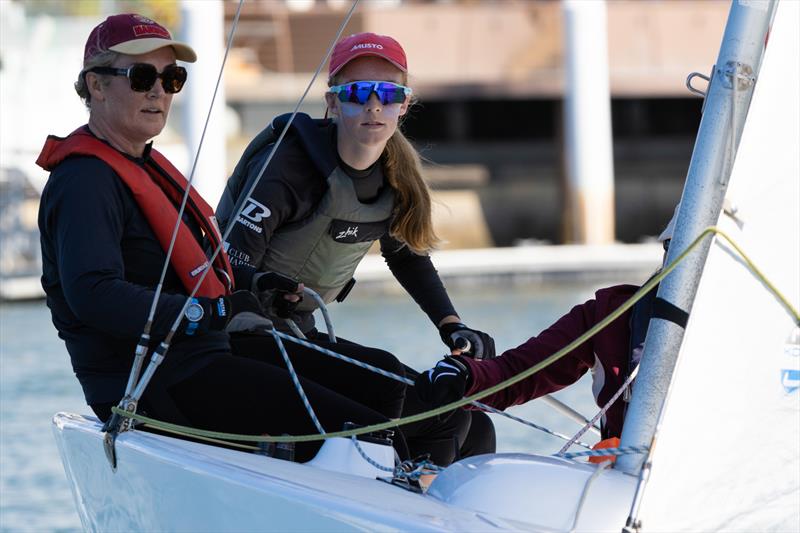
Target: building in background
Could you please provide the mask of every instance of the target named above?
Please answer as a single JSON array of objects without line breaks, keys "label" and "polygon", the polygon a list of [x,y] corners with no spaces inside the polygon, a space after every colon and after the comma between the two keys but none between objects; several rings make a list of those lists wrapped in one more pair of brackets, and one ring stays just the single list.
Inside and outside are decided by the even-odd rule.
[{"label": "building in background", "polygon": [[[413,84],[420,101],[406,119],[405,130],[427,159],[426,173],[438,200],[437,224],[451,247],[478,247],[566,241],[563,148],[564,43],[561,2],[552,1],[480,0],[363,0],[344,33],[371,31],[395,35],[406,47]],[[724,0],[610,0],[607,4],[609,73],[613,135],[616,241],[637,242],[656,236],[668,219],[680,195],[700,118],[702,101],[683,86],[688,72],[710,72],[730,4]],[[31,220],[29,213],[46,176],[33,162],[47,133],[67,134],[87,116],[71,85],[79,72],[84,38],[99,19],[113,12],[134,11],[165,21],[178,35],[181,31],[181,3],[197,0],[0,0],[0,99],[3,108],[0,146],[3,216],[0,224],[3,258],[0,275],[7,282],[11,263],[18,278],[22,262],[8,259],[11,244],[29,255],[32,247],[20,244],[19,235],[37,238]],[[227,164],[230,171],[247,142],[277,114],[292,110],[350,6],[349,0],[246,0],[225,71]],[[184,144],[182,104],[177,97],[168,126],[156,144],[188,174],[192,157]],[[322,117],[325,79],[319,79],[301,110]],[[224,0],[224,36],[230,31],[238,0]],[[16,198],[28,206],[18,210]],[[36,265],[28,275],[40,276]]]},{"label": "building in background", "polygon": [[[392,34],[402,42],[408,54],[410,73],[421,102],[406,120],[405,130],[430,161],[428,178],[441,191],[475,191],[486,222],[491,245],[506,246],[522,241],[565,242],[562,153],[564,74],[563,16],[560,2],[499,0],[402,1],[365,0],[346,28],[345,34],[364,31]],[[633,243],[658,234],[671,215],[682,188],[700,116],[702,101],[688,92],[684,80],[691,71],[710,72],[730,5],[724,0],[612,0],[607,2],[609,69],[614,148],[616,240]],[[276,114],[291,109],[351,3],[343,0],[247,1],[234,41],[236,66],[227,76],[228,104],[239,113],[242,138],[251,137]],[[322,115],[321,96],[325,84],[323,79],[316,86],[316,104],[305,107],[310,114]],[[229,27],[239,2],[226,2],[226,21]]]}]

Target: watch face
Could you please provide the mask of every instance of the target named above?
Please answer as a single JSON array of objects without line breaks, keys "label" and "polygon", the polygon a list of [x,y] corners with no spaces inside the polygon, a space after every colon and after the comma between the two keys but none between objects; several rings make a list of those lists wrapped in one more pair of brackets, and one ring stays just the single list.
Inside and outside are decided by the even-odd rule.
[{"label": "watch face", "polygon": [[203,307],[197,303],[193,303],[188,306],[186,310],[185,315],[188,320],[192,322],[196,322],[200,321],[203,316],[204,312]]}]

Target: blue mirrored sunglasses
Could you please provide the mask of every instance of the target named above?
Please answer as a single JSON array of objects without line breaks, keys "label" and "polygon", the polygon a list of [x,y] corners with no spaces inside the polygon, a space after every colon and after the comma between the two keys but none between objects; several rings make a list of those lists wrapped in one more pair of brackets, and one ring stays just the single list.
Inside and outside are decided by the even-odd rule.
[{"label": "blue mirrored sunglasses", "polygon": [[330,87],[329,92],[335,94],[341,102],[357,103],[362,105],[366,103],[373,92],[377,95],[382,105],[403,103],[408,95],[412,95],[412,89],[408,87],[391,82],[383,81],[354,81],[344,84]]}]

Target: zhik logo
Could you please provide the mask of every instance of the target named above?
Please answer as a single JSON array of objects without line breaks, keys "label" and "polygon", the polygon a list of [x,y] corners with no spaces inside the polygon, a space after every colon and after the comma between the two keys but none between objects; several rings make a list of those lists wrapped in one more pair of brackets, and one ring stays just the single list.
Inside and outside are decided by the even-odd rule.
[{"label": "zhik logo", "polygon": [[335,240],[340,240],[349,237],[353,237],[357,238],[359,226],[349,226],[346,231],[341,231],[336,235]]}]

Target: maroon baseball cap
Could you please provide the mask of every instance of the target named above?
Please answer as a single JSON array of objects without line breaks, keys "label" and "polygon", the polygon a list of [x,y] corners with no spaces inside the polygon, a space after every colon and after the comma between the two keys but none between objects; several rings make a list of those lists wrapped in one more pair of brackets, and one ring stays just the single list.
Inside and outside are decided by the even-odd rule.
[{"label": "maroon baseball cap", "polygon": [[131,55],[144,54],[165,47],[170,46],[174,49],[177,59],[188,62],[195,62],[197,58],[196,54],[190,46],[173,40],[168,30],[149,18],[136,14],[117,14],[109,17],[93,29],[87,40],[85,48],[84,61],[87,61],[101,52],[110,51]]},{"label": "maroon baseball cap", "polygon": [[339,41],[334,48],[331,57],[329,67],[329,78],[337,73],[348,63],[357,57],[366,56],[374,56],[382,58],[389,62],[402,71],[407,72],[407,62],[406,55],[401,45],[392,37],[366,32],[351,35]]}]

